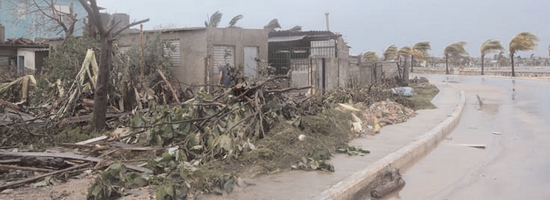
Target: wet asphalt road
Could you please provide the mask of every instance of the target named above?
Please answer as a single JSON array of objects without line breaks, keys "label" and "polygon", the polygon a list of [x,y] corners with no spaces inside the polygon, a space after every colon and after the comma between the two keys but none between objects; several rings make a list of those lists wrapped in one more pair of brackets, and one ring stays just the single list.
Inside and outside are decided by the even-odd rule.
[{"label": "wet asphalt road", "polygon": [[[466,105],[459,125],[436,149],[409,168],[401,171],[407,184],[404,188],[387,199],[447,199],[451,200],[472,199],[550,199],[550,81],[506,78],[432,75],[427,77],[432,82],[441,82],[445,85],[455,87],[466,92]],[[467,146],[471,144],[486,145],[485,149],[474,148]],[[476,94],[482,99],[483,105],[479,105]]]}]

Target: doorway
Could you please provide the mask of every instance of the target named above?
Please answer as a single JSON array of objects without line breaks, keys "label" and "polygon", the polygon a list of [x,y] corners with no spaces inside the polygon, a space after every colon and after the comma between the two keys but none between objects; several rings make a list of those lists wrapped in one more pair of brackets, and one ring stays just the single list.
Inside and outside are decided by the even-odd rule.
[{"label": "doorway", "polygon": [[24,76],[25,76],[25,71],[24,73],[25,67],[25,57],[23,56],[18,56],[18,63],[17,61],[18,66],[18,70],[21,77]]}]

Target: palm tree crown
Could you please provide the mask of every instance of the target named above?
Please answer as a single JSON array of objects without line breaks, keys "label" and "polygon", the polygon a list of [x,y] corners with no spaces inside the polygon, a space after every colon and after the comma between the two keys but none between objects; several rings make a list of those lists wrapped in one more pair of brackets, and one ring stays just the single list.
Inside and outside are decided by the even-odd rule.
[{"label": "palm tree crown", "polygon": [[468,54],[464,47],[464,46],[468,43],[460,41],[462,42],[457,42],[452,44],[448,46],[444,49],[444,54],[447,56],[467,56]]},{"label": "palm tree crown", "polygon": [[396,58],[398,54],[398,48],[394,45],[389,46],[386,50],[385,50],[383,55],[384,57],[384,61],[391,60]]},{"label": "palm tree crown", "polygon": [[539,40],[538,36],[528,32],[522,32],[513,38],[510,42],[509,47],[510,55],[514,54],[518,51],[524,51],[535,50],[537,45],[537,43]]},{"label": "palm tree crown", "polygon": [[429,42],[427,41],[422,41],[424,42],[419,42],[413,45],[411,49],[411,67],[410,69],[412,73],[413,71],[415,57],[418,58],[424,58],[429,56],[428,51],[431,50],[431,47]]},{"label": "palm tree crown", "polygon": [[514,37],[510,42],[509,46],[510,56],[512,67],[512,76],[515,76],[514,61],[514,54],[518,51],[522,51],[535,50],[539,39],[537,36],[531,33],[527,32],[522,32]]},{"label": "palm tree crown", "polygon": [[504,48],[500,42],[501,41],[495,40],[490,39],[488,40],[487,40],[482,44],[480,48],[481,60],[481,75],[484,75],[484,59],[485,55],[489,53],[494,53],[501,52],[505,49]]},{"label": "palm tree crown", "polygon": [[379,59],[375,52],[369,51],[363,54],[363,59],[367,62],[373,62],[378,60]]},{"label": "palm tree crown", "polygon": [[487,40],[482,44],[480,48],[480,52],[481,56],[484,56],[489,53],[497,53],[504,50],[504,48],[500,42],[501,41],[495,40],[490,39],[488,40]]},{"label": "palm tree crown", "polygon": [[205,21],[205,26],[208,27],[217,27],[220,21],[221,21],[222,15],[223,14],[218,11],[211,15],[213,16],[208,17],[207,21]]},{"label": "palm tree crown", "polygon": [[411,49],[411,54],[416,57],[425,57],[428,55],[428,51],[431,50],[430,42],[426,41],[422,41],[424,42],[419,42],[413,45]]},{"label": "palm tree crown", "polygon": [[449,73],[448,63],[449,57],[467,56],[468,54],[464,47],[466,44],[466,42],[461,42],[463,41],[459,42],[458,42],[451,44],[444,49],[444,52],[446,64],[446,74],[450,74]]},{"label": "palm tree crown", "polygon": [[238,15],[234,17],[230,20],[228,27],[229,28],[237,28],[236,23],[243,18],[243,15]]},{"label": "palm tree crown", "polygon": [[409,46],[405,46],[401,48],[400,48],[398,52],[398,55],[403,57],[406,58],[410,55],[411,55],[411,48]]}]

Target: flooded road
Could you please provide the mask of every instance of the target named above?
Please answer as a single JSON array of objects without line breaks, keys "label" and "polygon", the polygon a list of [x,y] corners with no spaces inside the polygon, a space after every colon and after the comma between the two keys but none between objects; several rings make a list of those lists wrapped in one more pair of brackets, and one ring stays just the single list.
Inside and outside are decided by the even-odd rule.
[{"label": "flooded road", "polygon": [[[472,199],[550,199],[550,82],[521,79],[434,75],[428,77],[432,83],[437,82],[466,91],[466,105],[459,125],[436,149],[409,168],[401,171],[406,182],[406,186],[399,192],[385,199],[447,199],[451,200]],[[474,148],[470,145],[483,146],[486,148]],[[476,95],[482,100],[481,106]]]}]

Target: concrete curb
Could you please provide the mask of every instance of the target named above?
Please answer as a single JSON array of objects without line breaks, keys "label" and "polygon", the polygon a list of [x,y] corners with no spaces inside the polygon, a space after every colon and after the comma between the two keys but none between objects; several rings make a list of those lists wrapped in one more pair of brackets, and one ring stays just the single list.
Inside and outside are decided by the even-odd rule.
[{"label": "concrete curb", "polygon": [[363,170],[357,172],[340,182],[334,185],[329,189],[318,195],[313,199],[321,199],[326,200],[331,199],[352,199],[357,198],[357,194],[361,192],[377,179],[380,173],[386,171],[392,166],[400,169],[404,167],[407,167],[420,158],[428,153],[436,147],[440,141],[444,139],[458,124],[462,115],[465,104],[465,92],[460,90],[460,100],[456,108],[450,116],[427,133],[421,136],[415,141],[397,151],[390,154],[370,165]]}]

